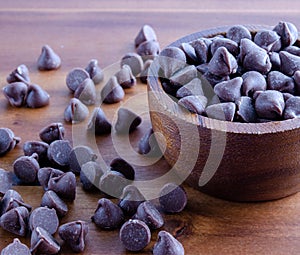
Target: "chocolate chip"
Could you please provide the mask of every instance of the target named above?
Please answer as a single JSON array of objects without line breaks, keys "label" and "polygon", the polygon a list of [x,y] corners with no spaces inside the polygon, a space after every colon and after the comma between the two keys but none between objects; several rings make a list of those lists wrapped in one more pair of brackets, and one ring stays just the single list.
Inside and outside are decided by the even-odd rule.
[{"label": "chocolate chip", "polygon": [[96,107],[93,111],[92,116],[88,124],[87,130],[96,134],[96,135],[109,134],[111,131],[111,124],[106,117],[105,113],[104,112],[100,107]]},{"label": "chocolate chip", "polygon": [[49,104],[50,98],[49,94],[38,85],[36,84],[30,84],[28,87],[28,93],[26,99],[26,103],[27,107],[32,108],[38,108],[43,107]]},{"label": "chocolate chip", "polygon": [[204,96],[200,96],[202,95],[197,96],[191,95],[192,96],[188,96],[181,98],[178,102],[178,104],[182,106],[188,110],[193,113],[196,113],[200,115],[205,111],[205,108],[207,104],[207,98]]},{"label": "chocolate chip", "polygon": [[182,97],[194,95],[197,96],[204,96],[203,88],[202,87],[202,83],[200,79],[199,78],[195,78],[177,90],[176,95],[176,97],[182,98]]},{"label": "chocolate chip", "polygon": [[209,72],[207,72],[203,74],[203,77],[213,86],[221,82],[225,81],[229,81],[230,79],[230,77],[228,75],[224,76],[220,77],[222,76],[217,76]]},{"label": "chocolate chip", "polygon": [[235,115],[236,107],[235,103],[231,102],[226,102],[228,103],[218,103],[208,106],[205,111],[206,111],[206,115],[210,118],[220,120],[229,121],[233,121]]},{"label": "chocolate chip", "polygon": [[38,172],[38,180],[40,184],[44,189],[46,192],[48,189],[49,179],[60,176],[65,172],[62,171],[54,168],[48,167],[43,167],[45,168],[40,168]]},{"label": "chocolate chip", "polygon": [[115,75],[119,84],[120,84],[122,88],[127,89],[125,88],[129,88],[135,85],[136,85],[136,79],[133,74],[129,65],[123,65],[121,68]]},{"label": "chocolate chip", "polygon": [[68,207],[67,205],[54,191],[50,190],[48,191],[46,191],[43,196],[41,202],[41,206],[43,207],[47,207],[51,209],[54,208],[58,217],[64,217],[68,212]]},{"label": "chocolate chip", "polygon": [[278,71],[271,71],[268,75],[267,79],[268,83],[268,85],[267,86],[269,90],[277,90],[277,91],[289,93],[293,94],[295,91],[295,86],[293,78],[289,77]]},{"label": "chocolate chip", "polygon": [[120,65],[121,65],[122,68],[124,65],[128,65],[129,66],[131,70],[133,75],[136,76],[141,73],[144,68],[144,65],[142,57],[139,54],[135,53],[127,53],[122,57]]},{"label": "chocolate chip", "polygon": [[256,71],[248,71],[242,75],[243,82],[242,85],[242,94],[246,96],[253,96],[254,92],[257,91],[262,91],[267,89],[267,85],[265,77],[260,73]]},{"label": "chocolate chip", "polygon": [[281,66],[280,69],[281,72],[289,76],[292,76],[296,71],[300,70],[300,57],[294,55],[284,51],[280,51],[279,54]]},{"label": "chocolate chip", "polygon": [[100,178],[104,173],[99,163],[92,161],[86,163],[81,166],[80,177],[80,181],[84,190],[90,190],[94,188],[95,186],[99,184]]},{"label": "chocolate chip", "polygon": [[25,244],[21,243],[19,239],[18,238],[14,238],[13,243],[8,244],[1,252],[1,255],[10,255],[14,254],[21,255],[31,255],[31,253],[29,249]]},{"label": "chocolate chip", "polygon": [[142,83],[147,84],[147,78],[148,80],[150,66],[152,65],[153,61],[154,60],[149,59],[145,61],[143,70],[141,72],[139,76]]},{"label": "chocolate chip", "polygon": [[118,204],[119,204],[120,207],[126,215],[131,216],[136,213],[136,211],[139,205],[144,201],[145,201],[145,198],[136,186],[132,185],[129,185],[124,188],[124,189]]},{"label": "chocolate chip", "polygon": [[241,40],[241,39],[246,38],[251,40],[252,37],[250,31],[245,27],[241,25],[234,25],[236,26],[231,26],[227,31],[226,33],[226,37],[234,41],[239,44]]},{"label": "chocolate chip", "polygon": [[153,251],[153,255],[165,255],[169,254],[176,255],[183,255],[185,254],[184,249],[181,243],[176,239],[169,233],[165,231],[160,231],[158,234],[158,239],[156,243],[154,245]]},{"label": "chocolate chip", "polygon": [[137,220],[130,220],[126,222],[125,222],[121,228],[120,233],[120,240],[127,250],[132,251],[139,251],[143,249],[150,243],[151,237],[151,233],[149,228],[143,221]]},{"label": "chocolate chip", "polygon": [[185,67],[178,71],[170,77],[170,81],[176,86],[182,86],[188,83],[192,80],[197,77],[197,70],[194,65],[189,65]]},{"label": "chocolate chip", "polygon": [[154,230],[160,228],[164,225],[164,220],[161,214],[153,204],[149,201],[144,201],[146,202],[141,203],[137,209],[137,211],[135,215],[134,214],[134,218],[142,221],[146,223],[149,227],[149,228]]},{"label": "chocolate chip", "polygon": [[38,154],[34,153],[30,156],[22,156],[15,160],[13,164],[13,170],[16,176],[19,178],[21,182],[29,184],[30,183],[35,183],[37,180],[37,174],[40,167],[38,161],[37,162],[38,156]]},{"label": "chocolate chip", "polygon": [[159,201],[160,205],[164,212],[169,213],[177,213],[182,211],[185,207],[187,203],[187,198],[185,190],[181,187],[174,183],[166,183],[160,191]]},{"label": "chocolate chip", "polygon": [[88,78],[87,78],[78,86],[74,93],[74,97],[79,99],[80,101],[86,105],[91,105],[95,104],[96,100],[96,91],[94,83],[92,79]]},{"label": "chocolate chip", "polygon": [[53,141],[58,140],[62,140],[64,139],[65,131],[63,124],[58,122],[59,123],[52,123],[48,125],[40,130],[39,135],[40,139],[46,143],[51,144]]},{"label": "chocolate chip", "polygon": [[111,104],[116,103],[122,101],[125,95],[125,93],[123,89],[118,82],[116,77],[114,76],[112,76],[103,88],[101,92],[101,97],[104,103]]},{"label": "chocolate chip", "polygon": [[295,95],[300,95],[300,70],[298,71],[296,71],[293,76],[293,77],[295,84]]},{"label": "chocolate chip", "polygon": [[300,48],[298,46],[292,45],[293,46],[289,46],[283,49],[283,51],[285,51],[291,54],[298,56],[300,56]]},{"label": "chocolate chip", "polygon": [[119,172],[126,178],[130,180],[134,180],[135,176],[135,171],[134,169],[128,162],[121,158],[116,158],[112,160],[110,164],[111,170]]},{"label": "chocolate chip", "polygon": [[81,170],[81,166],[86,163],[90,161],[95,161],[97,158],[97,156],[90,147],[86,146],[75,146],[71,151],[69,155],[70,170],[74,173],[77,174],[79,174]]},{"label": "chocolate chip", "polygon": [[8,128],[0,128],[0,156],[1,156],[7,153],[13,149],[21,140],[21,138],[15,136],[12,130]]},{"label": "chocolate chip", "polygon": [[121,225],[124,220],[124,216],[122,211],[121,208],[108,199],[104,198],[103,198],[98,201],[98,205],[93,216],[92,215],[92,220],[96,225],[96,226],[101,228],[104,229],[109,230],[117,228]]},{"label": "chocolate chip", "polygon": [[214,39],[210,45],[210,49],[212,56],[216,52],[219,47],[225,47],[233,56],[237,56],[239,52],[239,50],[238,43],[230,39],[226,38],[216,38],[215,41]]},{"label": "chocolate chip", "polygon": [[265,119],[273,120],[280,119],[283,113],[283,112],[285,105],[284,99],[282,93],[278,91],[272,90],[268,90],[266,91],[261,91],[257,92],[254,94],[255,100],[255,109],[259,117]]},{"label": "chocolate chip", "polygon": [[27,208],[22,206],[18,206],[20,207],[13,208],[2,215],[0,219],[0,224],[3,229],[16,235],[21,236],[25,236],[27,233],[28,227],[28,223],[27,225],[28,220],[29,212]]},{"label": "chocolate chip", "polygon": [[38,68],[40,70],[51,70],[58,69],[61,65],[61,60],[60,58],[53,50],[49,45],[44,45],[42,48],[42,50],[37,62]]},{"label": "chocolate chip", "polygon": [[53,234],[57,231],[59,224],[59,220],[57,216],[56,211],[54,208],[51,209],[47,207],[38,207],[32,211],[30,215],[29,222],[29,226],[32,231],[36,228],[40,227],[46,230],[49,234]]},{"label": "chocolate chip", "polygon": [[157,37],[155,32],[153,28],[149,25],[144,25],[140,30],[137,35],[134,41],[135,43],[135,47],[137,47],[142,43],[146,41],[157,41]]},{"label": "chocolate chip", "polygon": [[89,230],[88,225],[88,223],[84,221],[79,220],[77,221],[69,222],[64,224],[59,227],[58,233],[61,239],[65,241],[74,252],[83,252],[85,247],[85,240]]},{"label": "chocolate chip", "polygon": [[69,156],[72,149],[72,148],[69,141],[67,140],[55,140],[50,144],[47,152],[48,158],[55,166],[60,167],[66,168],[69,167],[70,162],[69,161]]},{"label": "chocolate chip", "polygon": [[254,103],[252,98],[246,96],[242,96],[236,101],[237,109],[238,107],[237,114],[242,120],[242,121],[250,123],[256,122],[257,118],[257,115],[254,107]]},{"label": "chocolate chip", "polygon": [[25,83],[21,82],[14,82],[7,85],[3,88],[3,93],[4,95],[7,99],[10,105],[16,107],[20,107],[24,105],[25,105],[25,99],[27,95],[28,91],[28,87]]},{"label": "chocolate chip", "polygon": [[95,85],[100,83],[104,78],[104,74],[102,70],[99,66],[98,64],[98,60],[94,59],[90,60],[90,61],[85,69],[89,74],[90,77],[93,81]]},{"label": "chocolate chip", "polygon": [[210,56],[209,53],[209,49],[212,42],[210,39],[204,38],[199,38],[201,39],[194,40],[190,42],[190,44],[194,49],[196,56],[196,64],[198,65],[202,64],[207,63],[208,60]]},{"label": "chocolate chip", "polygon": [[117,120],[114,127],[116,132],[120,134],[127,134],[133,131],[134,130],[141,124],[142,120],[139,116],[130,110],[126,108],[119,108],[118,112],[117,113]]},{"label": "chocolate chip", "polygon": [[243,79],[240,77],[236,77],[236,78],[216,84],[214,88],[214,92],[215,92],[217,96],[226,102],[234,102],[239,98],[241,97],[241,88],[243,83]]},{"label": "chocolate chip", "polygon": [[35,152],[38,156],[37,160],[38,160],[40,166],[42,165],[46,165],[48,162],[47,151],[49,146],[47,143],[39,141],[26,141],[23,145],[23,151],[25,156],[32,156]]},{"label": "chocolate chip", "polygon": [[[3,170],[5,169],[0,168],[0,194],[1,198],[12,186],[13,184],[13,176],[11,172],[9,171]],[[0,214],[1,212],[1,205],[0,207]],[[0,201],[0,206],[1,204],[1,199]]]},{"label": "chocolate chip", "polygon": [[152,128],[150,128],[144,135],[140,140],[138,144],[138,152],[143,155],[146,155],[150,157],[161,157],[162,155],[162,153],[155,137],[154,132]]},{"label": "chocolate chip", "polygon": [[281,64],[281,62],[280,57],[278,52],[269,52],[269,54],[268,52],[269,56],[272,66],[272,70],[280,70]]},{"label": "chocolate chip", "polygon": [[45,254],[52,255],[57,254],[60,250],[60,246],[58,242],[44,229],[40,227],[38,227],[33,230],[31,237],[31,247],[30,251],[34,254]]},{"label": "chocolate chip", "polygon": [[279,35],[274,31],[270,30],[259,30],[254,37],[254,42],[259,46],[269,52],[270,51],[279,51],[281,48],[281,39]]},{"label": "chocolate chip", "polygon": [[72,98],[70,101],[69,105],[66,108],[64,112],[64,118],[66,122],[71,122],[74,124],[84,121],[88,116],[89,112],[88,108],[78,99],[76,98]]},{"label": "chocolate chip", "polygon": [[68,74],[66,78],[66,84],[68,88],[69,88],[71,92],[75,92],[78,87],[85,79],[90,78],[90,76],[88,72],[85,69],[81,68],[74,68],[76,69],[72,69]]},{"label": "chocolate chip", "polygon": [[283,115],[284,119],[286,119],[299,118],[300,116],[300,110],[299,112],[300,106],[300,97],[296,96],[288,99],[285,104],[285,107]]},{"label": "chocolate chip", "polygon": [[72,201],[75,200],[76,194],[76,178],[73,172],[67,172],[57,177],[53,177],[49,180],[48,185],[48,189],[53,191],[60,197],[64,199]]},{"label": "chocolate chip", "polygon": [[156,41],[146,41],[144,42],[143,42],[137,47],[136,52],[141,56],[145,58],[149,58],[152,59],[158,55],[160,51],[160,47],[158,42]]},{"label": "chocolate chip", "polygon": [[298,31],[294,24],[293,24],[289,22],[284,22],[280,21],[274,28],[273,30],[280,35],[282,44],[284,46],[288,46],[293,45],[296,41],[298,37]]},{"label": "chocolate chip", "polygon": [[25,84],[29,84],[30,82],[29,71],[26,65],[22,64],[21,64],[13,71],[8,75],[7,79],[6,79],[8,83],[19,82],[24,82]]}]

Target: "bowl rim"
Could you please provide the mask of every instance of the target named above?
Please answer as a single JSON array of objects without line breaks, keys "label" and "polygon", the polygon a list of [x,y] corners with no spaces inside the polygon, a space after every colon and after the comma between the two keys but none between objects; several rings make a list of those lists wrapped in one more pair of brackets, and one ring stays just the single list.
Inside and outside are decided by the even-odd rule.
[{"label": "bowl rim", "polygon": [[[268,134],[291,131],[300,128],[300,118],[296,118],[285,120],[265,122],[263,123],[248,123],[224,121],[210,118],[204,116],[189,112],[181,107],[169,97],[162,88],[160,83],[157,77],[150,75],[148,78],[148,91],[154,95],[159,103],[164,102],[165,105],[164,110],[173,116],[180,117],[189,123],[205,128],[218,131],[224,131],[229,133],[254,134]],[[218,34],[226,33],[226,31],[234,25],[227,25],[225,26],[215,27],[190,34],[178,39],[165,47],[173,46],[178,47],[184,42],[189,42],[202,37],[212,37]],[[258,25],[253,24],[249,25],[241,25],[250,30],[251,34],[260,30],[267,29],[271,29],[274,27],[267,25]],[[149,104],[151,104],[149,97]],[[299,36],[297,40],[300,40]]]}]

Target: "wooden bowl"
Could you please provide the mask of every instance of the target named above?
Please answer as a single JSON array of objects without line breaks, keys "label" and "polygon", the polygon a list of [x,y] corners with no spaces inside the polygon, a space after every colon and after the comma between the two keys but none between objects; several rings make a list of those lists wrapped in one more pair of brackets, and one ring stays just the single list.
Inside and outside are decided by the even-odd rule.
[{"label": "wooden bowl", "polygon": [[[278,199],[300,191],[300,119],[296,118],[291,120],[277,121],[265,123],[242,123],[221,121],[193,114],[184,110],[165,93],[157,77],[149,76],[148,85],[150,115],[154,131],[162,134],[163,138],[156,136],[159,144],[163,149],[165,146],[164,156],[168,163],[174,168],[181,179],[193,187],[207,194],[228,200],[239,201],[260,201]],[[229,27],[222,27],[195,33],[182,38],[171,44],[171,46],[178,46],[183,42],[188,42],[201,37],[212,37],[226,32]],[[270,28],[265,26],[247,26],[250,31],[254,33],[263,28]]]}]

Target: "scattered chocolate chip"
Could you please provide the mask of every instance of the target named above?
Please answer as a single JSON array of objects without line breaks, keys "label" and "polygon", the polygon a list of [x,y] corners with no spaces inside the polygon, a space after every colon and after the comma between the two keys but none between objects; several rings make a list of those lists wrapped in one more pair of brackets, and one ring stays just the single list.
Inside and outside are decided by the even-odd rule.
[{"label": "scattered chocolate chip", "polygon": [[118,204],[120,208],[122,208],[123,211],[125,215],[131,216],[136,213],[136,211],[139,205],[144,201],[145,201],[145,197],[144,197],[136,186],[132,185],[129,185],[124,188],[124,189]]},{"label": "scattered chocolate chip", "polygon": [[48,162],[47,151],[49,147],[49,146],[47,143],[39,141],[26,141],[23,145],[23,151],[25,156],[30,156],[34,154],[35,152],[38,156],[38,161],[40,166],[42,165],[46,165]]},{"label": "scattered chocolate chip", "polygon": [[13,243],[8,244],[1,252],[1,255],[10,255],[14,254],[19,255],[31,255],[31,253],[29,249],[25,244],[21,243],[19,239],[18,238],[14,238]]},{"label": "scattered chocolate chip", "polygon": [[296,71],[300,70],[300,57],[289,53],[284,51],[280,51],[279,54],[281,66],[280,69],[281,72],[289,76],[293,76]]},{"label": "scattered chocolate chip", "polygon": [[192,96],[187,96],[180,99],[178,102],[179,105],[182,106],[191,112],[194,113],[201,115],[205,110],[205,108],[207,104],[207,98],[204,96],[198,95],[200,96],[190,95]]},{"label": "scattered chocolate chip", "polygon": [[61,239],[65,241],[74,252],[83,252],[85,247],[85,240],[89,230],[88,225],[88,223],[84,221],[78,220],[79,221],[75,221],[69,222],[64,224],[59,227],[58,233]]},{"label": "scattered chocolate chip", "polygon": [[180,98],[193,95],[196,96],[204,96],[203,88],[202,87],[202,83],[200,79],[199,78],[195,78],[177,90],[176,95],[176,97]]},{"label": "scattered chocolate chip", "polygon": [[63,125],[64,124],[57,122],[59,123],[52,123],[48,125],[40,130],[39,135],[40,139],[46,143],[51,144],[53,141],[58,140],[62,140],[64,139],[65,129]]},{"label": "scattered chocolate chip", "polygon": [[131,69],[129,65],[123,65],[121,68],[115,75],[117,78],[118,82],[124,90],[125,89],[130,88],[135,85],[136,85],[136,79],[133,74],[132,75]]},{"label": "scattered chocolate chip", "polygon": [[236,107],[235,103],[231,102],[228,102],[224,103],[219,103],[213,104],[207,107],[205,111],[207,116],[210,118],[220,120],[229,121],[233,121],[235,115]]},{"label": "scattered chocolate chip", "polygon": [[293,45],[296,41],[298,37],[298,31],[294,24],[293,24],[289,22],[284,22],[280,21],[274,28],[273,30],[280,35],[281,39],[282,45],[286,47],[287,46]]},{"label": "scattered chocolate chip", "polygon": [[26,65],[22,64],[21,64],[13,71],[8,75],[7,79],[6,79],[8,83],[19,82],[24,82],[25,84],[29,84],[30,82],[29,71]]},{"label": "scattered chocolate chip", "polygon": [[[13,177],[11,172],[9,171],[3,170],[5,169],[0,168],[0,194],[1,198],[12,186],[13,184]],[[0,201],[0,214],[1,212],[1,199]]]},{"label": "scattered chocolate chip", "polygon": [[51,209],[54,208],[58,217],[64,217],[68,212],[68,207],[66,203],[53,191],[51,190],[49,190],[44,193],[44,194],[41,201],[41,206],[43,207],[47,207]]},{"label": "scattered chocolate chip", "polygon": [[70,142],[67,140],[55,140],[50,144],[47,152],[48,158],[55,166],[60,167],[66,168],[69,167],[70,163],[69,160],[69,156],[72,149]]},{"label": "scattered chocolate chip", "polygon": [[32,108],[38,108],[43,107],[49,104],[50,99],[50,95],[38,85],[36,84],[30,84],[28,87],[28,93],[26,99],[26,103],[27,107]]},{"label": "scattered chocolate chip", "polygon": [[104,78],[104,74],[102,70],[99,66],[98,64],[98,60],[94,59],[90,60],[90,61],[85,69],[89,74],[90,77],[93,81],[95,85],[100,83]]},{"label": "scattered chocolate chip", "polygon": [[49,45],[43,45],[41,53],[37,61],[38,69],[42,71],[43,70],[51,70],[58,69],[61,65],[61,60],[60,58],[53,50]]},{"label": "scattered chocolate chip", "polygon": [[237,109],[238,107],[237,114],[242,120],[242,121],[250,123],[252,122],[252,123],[256,122],[257,118],[257,115],[254,107],[254,103],[252,98],[251,97],[243,96],[236,101]]},{"label": "scattered chocolate chip", "polygon": [[131,132],[137,128],[141,123],[142,121],[141,117],[136,114],[130,110],[126,108],[119,108],[118,112],[117,113],[117,120],[114,127],[116,132],[120,134],[127,134]]},{"label": "scattered chocolate chip", "polygon": [[79,174],[81,170],[81,166],[86,163],[90,161],[95,161],[97,158],[97,156],[90,147],[86,146],[75,146],[71,151],[69,155],[69,163],[70,169],[73,173],[78,174]]},{"label": "scattered chocolate chip", "polygon": [[265,77],[260,73],[256,71],[248,71],[242,75],[243,82],[242,83],[242,94],[246,96],[250,96],[252,97],[255,91],[262,91],[267,89],[267,85]]},{"label": "scattered chocolate chip", "polygon": [[33,230],[31,237],[31,246],[30,251],[34,254],[43,254],[52,255],[57,254],[60,250],[60,246],[58,242],[44,229],[40,227],[38,227]]},{"label": "scattered chocolate chip", "polygon": [[276,52],[280,50],[281,48],[281,39],[279,35],[274,31],[270,30],[259,30],[254,37],[254,42],[259,46],[269,52],[270,51],[274,51]]},{"label": "scattered chocolate chip", "polygon": [[138,144],[138,152],[143,155],[146,155],[150,157],[161,157],[162,155],[162,153],[155,137],[154,132],[152,128],[150,128],[144,135],[140,140]]},{"label": "scattered chocolate chip", "polygon": [[150,66],[152,65],[153,61],[154,60],[149,59],[145,61],[143,69],[140,74],[139,76],[142,83],[147,84],[147,78],[148,80]]},{"label": "scattered chocolate chip", "polygon": [[87,78],[78,86],[74,93],[74,97],[79,99],[80,101],[86,105],[91,105],[95,104],[96,100],[96,91],[94,83],[92,79],[88,78]]},{"label": "scattered chocolate chip", "polygon": [[30,156],[22,156],[16,159],[13,164],[13,170],[15,174],[20,180],[23,183],[27,183],[27,184],[31,183],[35,183],[37,180],[37,175],[38,171],[40,168],[38,161],[38,154],[34,153]]},{"label": "scattered chocolate chip", "polygon": [[48,189],[49,180],[55,177],[61,176],[64,172],[60,170],[54,168],[48,167],[43,167],[45,168],[40,168],[38,172],[38,180],[40,184],[46,192]]},{"label": "scattered chocolate chip", "polygon": [[289,77],[278,71],[271,71],[268,75],[267,79],[268,83],[268,85],[267,86],[269,90],[276,90],[284,93],[289,93],[293,94],[295,91],[295,86],[293,78]]},{"label": "scattered chocolate chip", "polygon": [[98,201],[98,205],[93,216],[92,215],[92,220],[96,225],[97,226],[103,229],[109,230],[118,228],[122,223],[124,220],[124,216],[122,211],[121,208],[108,199],[104,198],[103,198]]},{"label": "scattered chocolate chip", "polygon": [[158,234],[158,239],[156,243],[154,245],[153,251],[153,255],[165,255],[169,254],[176,255],[185,255],[184,248],[180,242],[176,239],[169,233],[165,231],[160,231]]},{"label": "scattered chocolate chip", "polygon": [[283,118],[286,119],[299,118],[300,116],[300,110],[299,112],[300,106],[300,97],[296,96],[294,97],[292,97],[286,100],[285,105],[284,113],[283,114]]},{"label": "scattered chocolate chip", "polygon": [[66,122],[71,122],[74,124],[84,121],[88,116],[89,112],[88,108],[78,99],[76,98],[72,98],[70,101],[69,105],[66,108],[64,112],[64,118]]},{"label": "scattered chocolate chip", "polygon": [[136,76],[141,73],[144,68],[144,63],[142,58],[139,54],[135,53],[127,53],[122,57],[120,65],[121,65],[122,68],[124,65],[128,65],[129,66],[131,70],[133,75]]},{"label": "scattered chocolate chip", "polygon": [[142,221],[146,223],[149,227],[149,228],[154,230],[160,228],[164,225],[164,220],[161,214],[153,204],[153,203],[149,201],[145,201],[138,206],[136,214],[134,215],[134,219],[137,219]]},{"label": "scattered chocolate chip", "polygon": [[125,95],[125,93],[123,89],[118,82],[116,77],[114,76],[112,76],[109,80],[104,87],[101,92],[101,97],[104,103],[111,104],[116,103],[122,101]]},{"label": "scattered chocolate chip", "polygon": [[139,55],[145,58],[153,59],[155,56],[159,55],[160,50],[160,46],[158,42],[153,40],[151,41],[146,41],[142,43],[138,46],[136,50]]},{"label": "scattered chocolate chip", "polygon": [[86,163],[81,166],[80,177],[80,181],[84,190],[90,190],[94,188],[95,186],[99,185],[100,178],[104,173],[99,163],[92,161]]},{"label": "scattered chocolate chip", "polygon": [[81,68],[73,68],[67,75],[66,80],[66,84],[70,91],[74,93],[78,87],[85,79],[90,78],[90,76],[88,72],[85,69]]},{"label": "scattered chocolate chip", "polygon": [[217,96],[226,102],[234,102],[239,98],[241,97],[241,88],[243,83],[243,79],[240,77],[236,77],[236,78],[216,84],[214,88],[214,92],[215,92]]},{"label": "scattered chocolate chip", "polygon": [[40,227],[46,230],[49,234],[53,234],[57,231],[59,224],[59,220],[57,216],[56,210],[54,208],[42,207],[38,207],[32,211],[29,218],[29,226],[32,231],[36,228]]},{"label": "scattered chocolate chip", "polygon": [[177,213],[182,211],[185,207],[187,203],[187,198],[185,190],[181,187],[174,183],[168,183],[164,185],[160,191],[159,201],[160,205],[164,212],[169,213]]},{"label": "scattered chocolate chip", "polygon": [[0,156],[1,156],[7,153],[13,149],[21,140],[21,138],[15,136],[12,130],[8,128],[0,128]]},{"label": "scattered chocolate chip", "polygon": [[0,217],[0,224],[3,229],[16,235],[20,236],[24,236],[27,234],[28,226],[28,220],[29,212],[27,208],[22,206],[20,206],[11,209],[5,213]]},{"label": "scattered chocolate chip", "polygon": [[53,177],[49,180],[48,185],[48,189],[54,191],[57,195],[63,199],[69,200],[71,201],[75,200],[76,194],[76,176],[71,172],[67,172],[57,177]]},{"label": "scattered chocolate chip", "polygon": [[104,112],[100,107],[96,107],[93,111],[92,116],[88,124],[87,130],[91,132],[93,132],[97,135],[108,134],[111,132],[111,124],[106,117],[106,116]]},{"label": "scattered chocolate chip", "polygon": [[7,99],[10,105],[16,107],[20,107],[24,105],[25,105],[25,99],[27,95],[28,91],[28,85],[22,82],[14,82],[7,85],[3,88],[3,93],[4,95]]},{"label": "scattered chocolate chip", "polygon": [[125,222],[121,228],[120,233],[120,240],[127,250],[132,251],[139,251],[143,249],[150,243],[151,237],[151,233],[149,228],[143,221],[137,220],[130,220],[126,222]]},{"label": "scattered chocolate chip", "polygon": [[245,27],[241,25],[234,25],[236,26],[231,26],[227,31],[226,33],[226,37],[234,41],[239,44],[241,40],[241,39],[246,38],[251,40],[252,37],[250,31]]},{"label": "scattered chocolate chip", "polygon": [[140,30],[137,35],[134,41],[135,43],[135,47],[137,47],[142,43],[146,41],[157,41],[157,37],[155,32],[153,28],[149,25],[144,25]]},{"label": "scattered chocolate chip", "polygon": [[112,160],[110,164],[111,170],[119,172],[126,178],[130,180],[134,180],[135,176],[135,171],[134,169],[128,162],[121,158],[116,158]]}]

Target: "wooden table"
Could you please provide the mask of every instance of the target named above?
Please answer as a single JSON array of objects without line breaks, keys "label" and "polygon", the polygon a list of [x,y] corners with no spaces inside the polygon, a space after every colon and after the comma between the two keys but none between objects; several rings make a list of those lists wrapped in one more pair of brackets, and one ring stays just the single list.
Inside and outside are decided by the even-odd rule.
[{"label": "wooden table", "polygon": [[[0,159],[0,167],[12,171],[12,163],[17,157],[22,155],[22,144],[28,140],[39,140],[38,133],[41,128],[52,122],[63,122],[63,112],[71,96],[65,84],[66,73],[75,67],[84,67],[92,57],[98,59],[101,67],[105,69],[107,75],[118,67],[118,62],[125,53],[134,51],[133,41],[142,24],[151,24],[157,33],[162,48],[178,38],[190,33],[217,26],[239,24],[259,24],[274,25],[281,20],[293,21],[300,29],[300,3],[296,1],[257,1],[219,1],[215,0],[189,1],[137,1],[123,1],[119,0],[109,1],[35,1],[2,1],[0,9],[0,83],[4,87],[6,76],[17,66],[23,63],[29,67],[31,80],[45,88],[51,96],[50,106],[41,109],[11,108],[4,97],[0,94],[0,126],[10,128],[23,140],[13,151]],[[183,244],[187,254],[300,254],[300,193],[277,201],[258,203],[234,203],[213,198],[185,186],[189,199],[187,207],[182,213],[173,215],[164,215],[165,224],[163,228],[175,235]],[[79,219],[88,221],[90,229],[84,254],[128,254],[118,239],[118,231],[102,231],[94,226],[90,219],[97,205],[98,199],[104,196],[100,193],[85,193],[78,182],[76,201],[69,204],[70,212],[60,223]],[[146,85],[139,84],[133,88],[126,91],[126,97],[122,103],[102,106],[108,117],[112,121],[118,108],[127,104],[133,98],[142,111],[143,124],[129,136],[132,147],[136,151],[138,141],[150,126],[147,110]],[[143,158],[121,148],[122,156],[131,162],[134,161],[138,180],[149,180],[160,176],[170,170],[163,158],[152,166],[142,166]],[[58,71],[37,72],[36,61],[44,44],[49,44],[62,58],[62,66]],[[110,136],[96,137],[96,143],[103,159],[107,164],[118,155]],[[15,189],[20,192],[26,202],[30,203],[34,208],[39,206],[43,191],[39,186],[16,186]],[[65,123],[66,138],[77,143],[79,138],[85,140],[85,131],[73,133],[71,125]],[[12,241],[15,236],[0,229],[0,250]],[[158,232],[154,231],[150,245],[139,254],[150,254]],[[63,247],[61,254],[72,254],[68,248]],[[27,237],[20,240],[29,245],[31,239]]]}]

